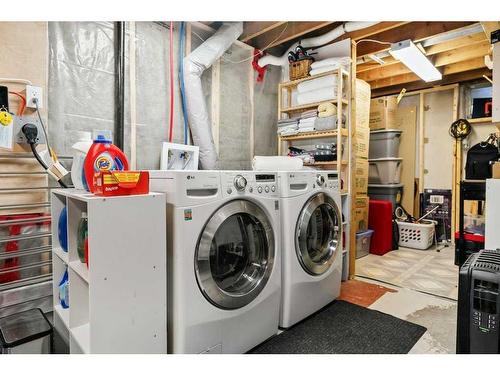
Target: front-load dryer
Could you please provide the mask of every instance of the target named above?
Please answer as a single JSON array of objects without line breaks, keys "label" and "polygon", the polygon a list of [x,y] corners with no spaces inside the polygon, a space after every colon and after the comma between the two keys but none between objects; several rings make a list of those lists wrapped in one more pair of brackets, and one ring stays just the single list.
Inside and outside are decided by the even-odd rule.
[{"label": "front-load dryer", "polygon": [[288,328],[312,314],[336,299],[340,293],[342,266],[342,221],[341,198],[337,173],[329,171],[295,171],[291,172],[279,172],[280,199],[282,231],[282,291],[280,315],[280,327]]},{"label": "front-load dryer", "polygon": [[280,223],[277,173],[258,173],[250,171],[150,171],[151,191],[166,193],[167,202],[168,324],[168,350],[173,353],[244,353],[277,333],[279,317],[281,273],[280,242]]}]

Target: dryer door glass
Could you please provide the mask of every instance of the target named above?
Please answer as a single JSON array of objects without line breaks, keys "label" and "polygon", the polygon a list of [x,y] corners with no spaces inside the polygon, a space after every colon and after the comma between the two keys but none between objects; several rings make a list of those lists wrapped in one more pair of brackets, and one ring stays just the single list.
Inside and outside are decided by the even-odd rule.
[{"label": "dryer door glass", "polygon": [[319,193],[311,198],[306,204],[303,209],[297,224],[296,233],[296,245],[297,255],[301,264],[305,271],[313,275],[320,275],[326,272],[334,261],[340,252],[341,218],[340,212],[334,200],[324,193]]},{"label": "dryer door glass", "polygon": [[274,236],[270,222],[262,209],[254,203],[242,200],[238,200],[229,203],[219,209],[209,220],[199,241],[196,256],[196,272],[199,286],[204,295],[210,302],[222,308],[229,309],[239,308],[251,302],[261,291],[268,281],[274,261]]}]

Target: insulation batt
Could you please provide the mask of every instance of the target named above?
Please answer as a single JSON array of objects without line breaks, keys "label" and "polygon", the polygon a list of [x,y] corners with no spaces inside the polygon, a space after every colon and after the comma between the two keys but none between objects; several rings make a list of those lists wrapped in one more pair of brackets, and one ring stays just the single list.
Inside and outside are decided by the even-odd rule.
[{"label": "insulation batt", "polygon": [[223,24],[216,32],[201,45],[184,58],[184,75],[186,100],[189,122],[194,144],[200,147],[200,159],[201,169],[217,169],[218,165],[218,157],[212,134],[208,113],[203,93],[201,79],[202,73],[221,57],[226,50],[236,41],[243,31],[243,22],[229,22]]}]

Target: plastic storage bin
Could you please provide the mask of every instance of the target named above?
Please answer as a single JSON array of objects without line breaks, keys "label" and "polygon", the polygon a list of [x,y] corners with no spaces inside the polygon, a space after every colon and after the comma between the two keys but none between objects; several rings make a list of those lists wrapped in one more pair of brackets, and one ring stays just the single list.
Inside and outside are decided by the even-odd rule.
[{"label": "plastic storage bin", "polygon": [[391,184],[399,184],[400,180],[402,163],[402,158],[384,158],[380,159],[369,159],[369,184],[380,184],[384,185]]},{"label": "plastic storage bin", "polygon": [[369,204],[369,221],[368,225],[370,229],[374,230],[371,240],[370,247],[370,253],[377,255],[383,255],[393,249],[393,231],[392,227],[393,207],[390,201],[376,200],[370,199]]},{"label": "plastic storage bin", "polygon": [[368,229],[368,230],[361,232],[356,233],[356,259],[362,258],[363,257],[369,254],[371,239],[372,236],[374,232],[374,230]]},{"label": "plastic storage bin", "polygon": [[416,249],[425,250],[429,248],[433,244],[435,235],[435,228],[436,222],[431,220],[422,220],[422,223],[411,223],[407,222],[397,221],[399,232],[399,246],[412,248]]},{"label": "plastic storage bin", "polygon": [[52,333],[52,327],[48,320],[40,309],[36,308],[4,317],[0,319],[0,348],[2,354],[50,354]]},{"label": "plastic storage bin", "polygon": [[375,200],[379,200],[390,201],[392,204],[392,208],[394,211],[396,207],[401,201],[403,190],[403,184],[386,185],[374,184],[368,184],[368,195],[371,199]]},{"label": "plastic storage bin", "polygon": [[370,132],[370,140],[369,155],[369,159],[392,158],[397,158],[399,155],[399,150],[400,140],[402,132],[401,130],[376,130]]}]

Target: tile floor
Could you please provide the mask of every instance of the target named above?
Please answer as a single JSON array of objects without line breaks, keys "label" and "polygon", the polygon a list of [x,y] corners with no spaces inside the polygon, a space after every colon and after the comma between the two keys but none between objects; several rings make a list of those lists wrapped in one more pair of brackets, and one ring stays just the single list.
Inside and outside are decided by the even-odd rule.
[{"label": "tile floor", "polygon": [[438,250],[434,247],[424,251],[404,248],[390,252],[382,256],[370,254],[356,261],[356,275],[366,278],[385,282],[387,284],[427,293],[434,295],[457,300],[458,290],[458,267],[454,265],[454,248],[439,246]]}]

